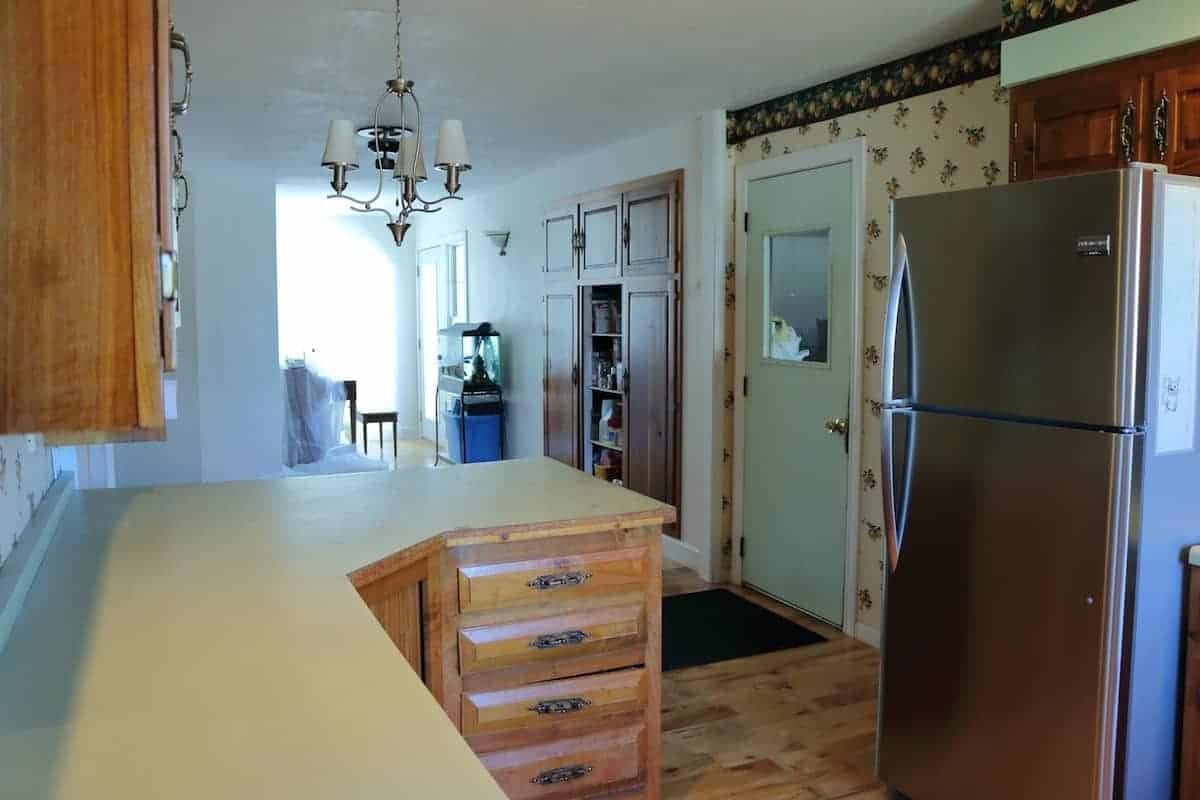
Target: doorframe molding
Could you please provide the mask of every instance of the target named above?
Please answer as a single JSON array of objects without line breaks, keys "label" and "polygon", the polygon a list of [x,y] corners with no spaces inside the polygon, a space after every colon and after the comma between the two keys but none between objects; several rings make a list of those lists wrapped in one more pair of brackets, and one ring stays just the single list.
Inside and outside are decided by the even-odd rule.
[{"label": "doorframe molding", "polygon": [[738,342],[735,352],[732,544],[731,580],[736,585],[743,585],[741,549],[743,534],[743,514],[745,463],[745,402],[736,395],[746,376],[747,347],[745,294],[746,290],[748,238],[744,225],[739,223],[747,209],[748,191],[751,182],[771,177],[848,163],[851,167],[852,197],[851,287],[849,312],[852,320],[850,357],[851,361],[847,473],[847,503],[842,631],[855,637],[857,607],[858,539],[861,499],[859,480],[862,458],[863,408],[863,340],[865,317],[863,306],[863,271],[867,144],[864,136],[849,141],[820,146],[735,167],[735,225],[736,247],[735,294],[735,329]]}]

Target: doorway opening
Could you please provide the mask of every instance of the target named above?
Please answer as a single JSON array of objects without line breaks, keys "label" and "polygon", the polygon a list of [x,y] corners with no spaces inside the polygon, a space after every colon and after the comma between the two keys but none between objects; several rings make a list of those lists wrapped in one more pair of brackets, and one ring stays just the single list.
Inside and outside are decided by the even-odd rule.
[{"label": "doorway opening", "polygon": [[462,232],[448,238],[440,244],[419,250],[417,255],[418,345],[420,428],[421,437],[433,442],[436,436],[437,390],[439,371],[439,331],[451,325],[468,322],[468,269],[466,233]]},{"label": "doorway opening", "polygon": [[737,240],[736,374],[741,395],[735,405],[733,579],[848,632],[854,630],[859,506],[857,479],[861,462],[862,400],[862,243],[866,142],[859,139],[748,164],[736,172]]}]

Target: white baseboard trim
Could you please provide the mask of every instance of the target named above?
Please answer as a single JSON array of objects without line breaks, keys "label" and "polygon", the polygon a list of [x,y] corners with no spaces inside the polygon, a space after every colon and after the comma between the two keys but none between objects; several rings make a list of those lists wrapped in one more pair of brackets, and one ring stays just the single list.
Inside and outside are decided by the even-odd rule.
[{"label": "white baseboard trim", "polygon": [[31,518],[17,544],[0,573],[0,653],[2,653],[51,542],[58,529],[60,520],[73,490],[75,479],[73,473],[63,472],[52,485]]},{"label": "white baseboard trim", "polygon": [[664,534],[662,537],[663,558],[683,564],[707,579],[705,575],[706,566],[701,557],[701,553],[698,549],[675,538]]},{"label": "white baseboard trim", "polygon": [[866,625],[862,623],[856,623],[854,629],[854,637],[858,640],[879,649],[881,642],[881,635],[880,631],[871,626]]}]

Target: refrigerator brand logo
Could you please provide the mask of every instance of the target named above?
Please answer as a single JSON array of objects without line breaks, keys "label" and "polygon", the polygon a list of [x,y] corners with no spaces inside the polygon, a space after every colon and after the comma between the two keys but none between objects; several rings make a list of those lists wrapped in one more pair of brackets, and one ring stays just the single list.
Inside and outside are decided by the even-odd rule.
[{"label": "refrigerator brand logo", "polygon": [[1082,236],[1077,239],[1076,250],[1079,256],[1111,256],[1111,235],[1104,235],[1102,236]]}]

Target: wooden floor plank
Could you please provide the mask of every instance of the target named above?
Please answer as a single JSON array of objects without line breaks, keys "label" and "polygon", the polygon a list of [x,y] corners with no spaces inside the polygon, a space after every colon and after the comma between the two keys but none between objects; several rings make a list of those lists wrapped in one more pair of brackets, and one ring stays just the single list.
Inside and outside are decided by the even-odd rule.
[{"label": "wooden floor plank", "polygon": [[[754,592],[725,585],[731,591],[823,635],[828,642],[768,654],[668,672],[663,675],[663,797],[672,800],[722,798],[746,800],[886,800],[886,793],[873,774],[879,659],[875,649],[849,638],[834,628]],[[665,595],[714,589],[688,568],[666,562],[662,587]]]}]

